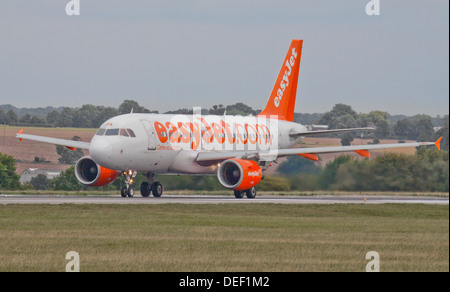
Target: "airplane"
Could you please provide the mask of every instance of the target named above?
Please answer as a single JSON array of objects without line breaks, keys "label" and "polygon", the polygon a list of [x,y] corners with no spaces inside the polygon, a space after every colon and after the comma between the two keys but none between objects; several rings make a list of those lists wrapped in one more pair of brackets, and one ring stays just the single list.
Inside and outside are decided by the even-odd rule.
[{"label": "airplane", "polygon": [[82,158],[75,164],[75,175],[81,184],[94,187],[103,186],[111,183],[120,175],[125,176],[125,182],[121,189],[121,197],[131,197],[135,194],[132,184],[137,173],[141,171],[148,179],[140,187],[142,197],[162,197],[163,185],[154,179],[154,174],[176,174],[197,175],[216,174],[221,185],[233,191],[236,198],[255,198],[257,186],[264,177],[263,172],[281,157],[298,155],[317,162],[319,154],[354,151],[363,157],[370,157],[369,150],[405,147],[415,147],[434,144],[440,150],[440,141],[393,144],[338,146],[303,148],[292,148],[306,136],[328,133],[373,130],[372,127],[310,131],[305,126],[293,121],[303,40],[292,40],[289,48],[266,106],[263,111],[256,116],[202,115],[195,107],[192,115],[147,114],[133,113],[113,117],[102,124],[90,142],[76,141],[25,134],[23,129],[15,136],[21,140],[25,139],[64,146],[72,150],[79,149],[89,150],[89,155]]}]

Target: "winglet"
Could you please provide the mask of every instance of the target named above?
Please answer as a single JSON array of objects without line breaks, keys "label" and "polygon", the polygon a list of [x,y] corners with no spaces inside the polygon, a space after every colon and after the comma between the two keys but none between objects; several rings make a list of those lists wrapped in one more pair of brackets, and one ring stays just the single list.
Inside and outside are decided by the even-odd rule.
[{"label": "winglet", "polygon": [[[23,128],[16,134],[18,135],[23,134],[24,130],[24,128]],[[22,141],[21,137],[20,139],[19,137],[19,141]]]},{"label": "winglet", "polygon": [[434,143],[439,151],[440,151],[440,143],[442,139],[442,136]]}]

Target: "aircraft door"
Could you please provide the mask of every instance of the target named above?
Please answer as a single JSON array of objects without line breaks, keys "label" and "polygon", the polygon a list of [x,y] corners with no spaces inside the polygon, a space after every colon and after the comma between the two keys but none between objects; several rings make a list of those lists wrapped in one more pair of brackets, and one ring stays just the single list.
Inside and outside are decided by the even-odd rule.
[{"label": "aircraft door", "polygon": [[146,120],[142,120],[141,122],[143,123],[144,127],[146,130],[148,137],[148,150],[155,150],[156,148],[156,141],[157,137],[155,129],[153,125],[150,121]]}]

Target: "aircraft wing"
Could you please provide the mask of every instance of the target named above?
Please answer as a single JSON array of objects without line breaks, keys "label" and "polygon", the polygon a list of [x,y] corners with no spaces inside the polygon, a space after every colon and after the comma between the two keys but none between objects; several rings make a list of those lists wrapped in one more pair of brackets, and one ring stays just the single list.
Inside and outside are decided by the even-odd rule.
[{"label": "aircraft wing", "polygon": [[266,151],[239,151],[231,152],[233,151],[225,152],[200,152],[197,157],[196,161],[200,163],[206,164],[209,162],[218,162],[233,158],[251,159],[256,158],[267,161],[275,160],[278,157],[296,155],[301,155],[313,160],[318,160],[316,154],[347,152],[354,151],[363,156],[370,157],[369,150],[376,150],[392,148],[415,147],[430,145],[435,145],[440,151],[440,143],[442,137],[435,142],[422,142],[408,143],[386,144],[364,145],[342,146],[319,147],[305,148],[298,148],[282,149]]},{"label": "aircraft wing", "polygon": [[23,134],[23,129],[15,135],[15,136],[21,140],[23,139],[35,141],[52,144],[64,146],[72,150],[78,149],[82,149],[89,150],[90,143],[86,142],[70,140],[55,138],[41,136],[33,135]]},{"label": "aircraft wing", "polygon": [[353,128],[343,129],[323,130],[312,131],[302,132],[293,132],[288,135],[292,137],[299,136],[315,135],[319,134],[334,133],[347,132],[363,130],[375,130],[375,128],[369,127],[365,127],[363,128]]}]

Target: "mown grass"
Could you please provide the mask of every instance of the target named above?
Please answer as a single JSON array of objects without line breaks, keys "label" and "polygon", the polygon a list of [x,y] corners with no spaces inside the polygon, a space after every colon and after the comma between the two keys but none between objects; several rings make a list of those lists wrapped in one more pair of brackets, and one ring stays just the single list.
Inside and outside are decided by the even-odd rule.
[{"label": "mown grass", "polygon": [[16,205],[0,206],[0,271],[65,271],[67,251],[77,251],[80,255],[80,271],[365,271],[367,251],[377,251],[380,255],[380,271],[449,271],[449,206],[415,204],[411,205],[278,205],[272,204],[230,205],[192,205],[164,204],[158,205]]}]

